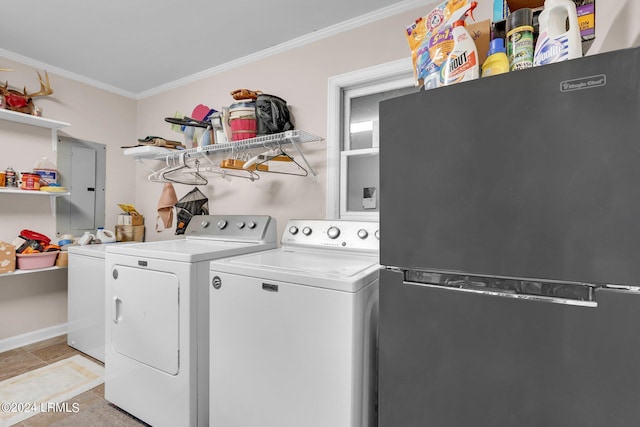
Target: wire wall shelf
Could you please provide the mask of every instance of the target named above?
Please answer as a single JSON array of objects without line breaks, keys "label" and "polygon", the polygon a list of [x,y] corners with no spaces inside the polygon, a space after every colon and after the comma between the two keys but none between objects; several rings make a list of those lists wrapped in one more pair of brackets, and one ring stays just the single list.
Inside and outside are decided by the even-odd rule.
[{"label": "wire wall shelf", "polygon": [[183,150],[175,150],[169,153],[158,154],[153,157],[156,159],[163,159],[180,157],[182,155],[189,157],[194,155],[220,153],[238,151],[244,151],[257,148],[262,148],[269,149],[283,144],[316,142],[322,140],[322,138],[307,132],[300,130],[293,130],[284,132],[237,141],[211,145]]},{"label": "wire wall shelf", "polygon": [[[256,149],[269,150],[279,150],[283,153],[282,146],[291,145],[306,167],[299,166],[306,176],[308,170],[316,181],[317,175],[300,149],[298,145],[304,143],[321,141],[323,138],[301,130],[291,130],[285,132],[267,135],[231,142],[216,144],[181,150],[171,150],[161,147],[148,146],[129,148],[124,155],[134,155],[136,159],[150,169],[152,173],[148,178],[152,181],[163,182],[167,180],[167,174],[170,170],[173,172],[190,167],[192,170],[195,166],[195,176],[199,176],[202,171],[216,172],[215,164],[209,157],[215,154],[229,153],[233,156],[246,155],[252,150]],[[146,160],[163,160],[167,166],[160,169],[155,169],[143,162]],[[224,176],[238,176],[231,172],[217,170]],[[252,181],[260,177],[252,170],[249,177]],[[198,159],[207,161],[201,163]],[[258,171],[265,171],[265,169],[258,169]],[[205,182],[205,177],[200,181]],[[191,163],[186,161],[192,159]],[[288,175],[295,175],[293,172]]]}]

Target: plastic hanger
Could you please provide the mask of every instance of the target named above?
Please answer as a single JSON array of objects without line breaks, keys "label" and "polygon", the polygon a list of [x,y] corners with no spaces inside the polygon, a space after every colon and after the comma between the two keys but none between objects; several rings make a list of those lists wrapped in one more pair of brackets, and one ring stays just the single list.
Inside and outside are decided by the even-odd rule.
[{"label": "plastic hanger", "polygon": [[290,171],[274,169],[270,167],[264,170],[265,173],[271,173],[306,177],[308,174],[308,170],[297,162],[279,146],[277,150],[270,150],[253,157],[246,162],[242,167],[246,169],[254,166],[260,170],[260,166],[262,165],[266,166],[266,163],[274,161],[281,162],[293,162],[298,168],[294,171]]},{"label": "plastic hanger", "polygon": [[[200,173],[200,167],[199,162],[196,158],[194,166],[189,166],[186,161],[186,153],[180,153],[180,156],[176,159],[170,159],[167,157],[165,167],[157,171],[152,172],[148,177],[148,180],[152,182],[168,182],[189,185],[207,185],[209,180]],[[195,171],[191,170],[195,167]]]}]

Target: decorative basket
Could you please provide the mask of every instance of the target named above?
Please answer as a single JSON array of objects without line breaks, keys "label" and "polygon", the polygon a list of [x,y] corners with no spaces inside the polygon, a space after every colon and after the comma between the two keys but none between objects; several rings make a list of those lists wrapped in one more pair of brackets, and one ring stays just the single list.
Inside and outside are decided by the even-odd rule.
[{"label": "decorative basket", "polygon": [[255,102],[238,102],[231,105],[229,109],[229,123],[232,132],[231,137],[232,141],[235,141],[253,138],[257,135],[257,126],[255,110]]},{"label": "decorative basket", "polygon": [[230,118],[230,122],[232,133],[232,140],[235,141],[247,139],[256,137],[257,131],[257,126],[255,116],[253,117],[246,116],[246,117],[233,118],[233,117]]}]

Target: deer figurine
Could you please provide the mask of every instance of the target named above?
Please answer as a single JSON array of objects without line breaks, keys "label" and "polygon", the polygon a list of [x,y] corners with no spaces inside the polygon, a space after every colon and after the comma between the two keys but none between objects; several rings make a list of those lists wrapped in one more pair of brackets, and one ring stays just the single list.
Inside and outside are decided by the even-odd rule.
[{"label": "deer figurine", "polygon": [[7,109],[27,114],[33,114],[35,109],[32,98],[38,96],[43,96],[50,95],[54,92],[51,88],[47,72],[45,71],[45,78],[44,80],[39,72],[37,72],[41,88],[38,92],[28,93],[25,86],[22,93],[13,89],[9,89],[7,81],[4,86],[0,86],[0,95],[4,96],[6,101]]}]

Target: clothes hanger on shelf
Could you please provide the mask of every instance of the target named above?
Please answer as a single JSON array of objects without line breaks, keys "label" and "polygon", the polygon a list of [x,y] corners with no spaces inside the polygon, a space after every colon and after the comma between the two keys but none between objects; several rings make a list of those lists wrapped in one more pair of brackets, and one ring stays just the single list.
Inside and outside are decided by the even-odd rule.
[{"label": "clothes hanger on shelf", "polygon": [[233,146],[231,154],[231,157],[221,160],[218,169],[226,176],[231,176],[247,178],[253,181],[257,180],[261,177],[255,171],[265,171],[266,166],[259,167],[255,166],[252,168],[244,169],[243,167],[249,154],[243,149],[237,149]]},{"label": "clothes hanger on shelf", "polygon": [[281,164],[290,163],[294,164],[298,167],[292,170],[282,169],[277,167],[274,169],[275,165],[270,163],[264,171],[266,173],[271,173],[289,175],[306,177],[308,173],[307,169],[297,162],[294,158],[284,151],[280,145],[251,158],[243,166],[244,169],[255,167],[260,170],[261,166],[267,166],[267,162],[277,162]]},{"label": "clothes hanger on shelf", "polygon": [[213,165],[208,165],[203,168],[203,172],[212,173],[219,175],[223,178],[230,177],[235,177],[239,178],[248,179],[251,181],[255,181],[260,179],[259,175],[253,171],[247,171],[240,169],[224,167]]},{"label": "clothes hanger on shelf", "polygon": [[[193,166],[190,166],[188,171],[184,172],[188,177],[192,177],[193,181],[190,185],[207,185],[209,180],[200,173],[200,161],[195,158]],[[195,171],[193,170],[195,167]]]},{"label": "clothes hanger on shelf", "polygon": [[168,182],[189,185],[207,185],[209,180],[200,173],[200,163],[197,158],[193,166],[192,166],[187,163],[185,153],[180,153],[180,156],[176,158],[166,158],[166,166],[161,169],[154,172],[148,176],[148,180],[154,182]]},{"label": "clothes hanger on shelf", "polygon": [[152,173],[147,177],[148,181],[153,182],[157,182],[162,183],[167,182],[162,178],[162,174],[166,171],[175,168],[177,165],[175,158],[167,156],[165,159],[165,166],[159,169],[155,170],[150,167],[145,163],[141,160],[140,160],[142,164],[146,166]]}]

